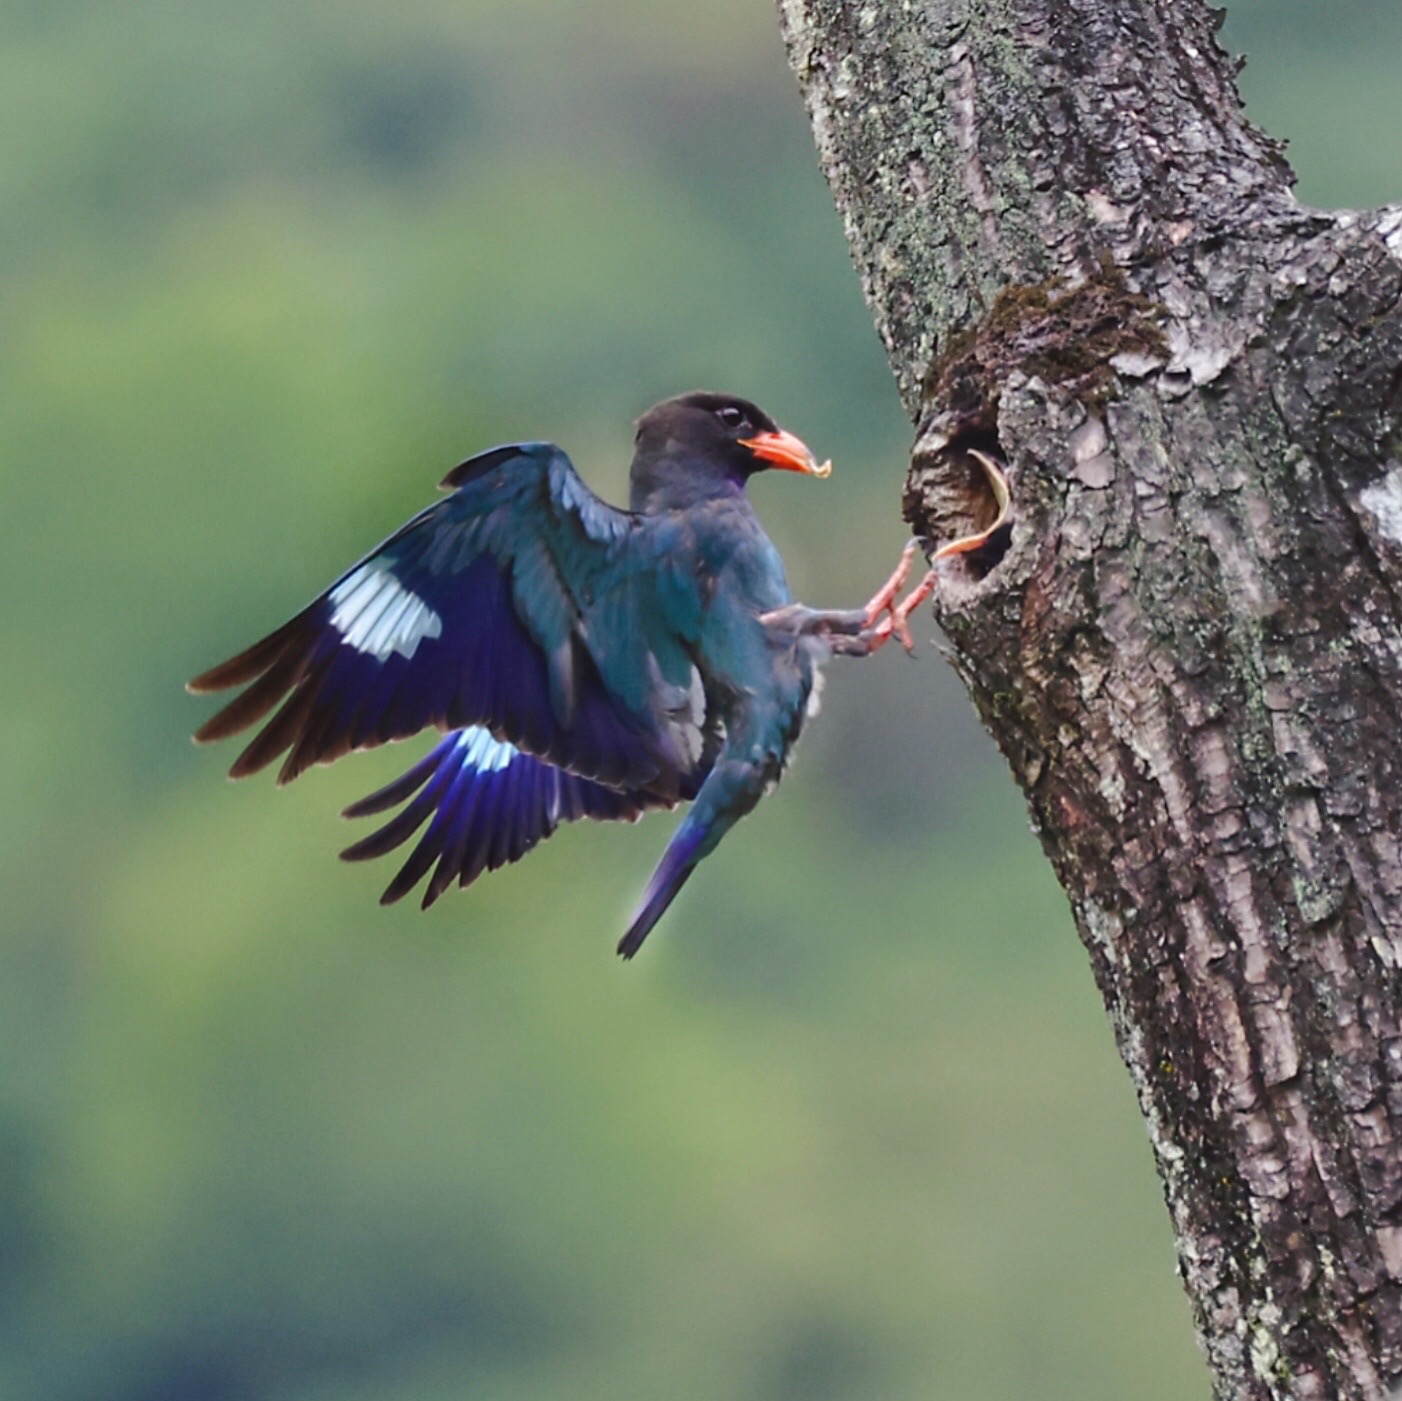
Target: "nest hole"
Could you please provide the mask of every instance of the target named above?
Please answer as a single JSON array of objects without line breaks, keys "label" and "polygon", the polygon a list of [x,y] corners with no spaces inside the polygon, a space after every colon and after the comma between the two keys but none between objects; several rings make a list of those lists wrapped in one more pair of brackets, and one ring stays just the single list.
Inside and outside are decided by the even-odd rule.
[{"label": "nest hole", "polygon": [[1012,540],[1012,511],[999,521],[1004,510],[989,474],[974,453],[981,453],[1001,465],[1005,457],[996,430],[978,423],[968,424],[936,450],[914,464],[907,492],[906,517],[933,550],[965,538],[990,532],[980,544],[954,555],[973,581],[981,580],[1004,559]]}]

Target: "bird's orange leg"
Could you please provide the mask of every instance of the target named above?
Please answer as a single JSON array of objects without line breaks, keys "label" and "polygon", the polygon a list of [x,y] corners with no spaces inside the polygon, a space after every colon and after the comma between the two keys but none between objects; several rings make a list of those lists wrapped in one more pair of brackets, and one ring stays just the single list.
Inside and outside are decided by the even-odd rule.
[{"label": "bird's orange leg", "polygon": [[873,630],[876,635],[873,651],[893,635],[897,638],[908,653],[913,653],[914,641],[909,624],[910,615],[931,596],[938,581],[938,570],[932,567],[917,585],[898,603],[894,603]]},{"label": "bird's orange leg", "polygon": [[835,652],[864,657],[878,651],[894,635],[908,652],[914,652],[914,643],[909,620],[913,613],[931,596],[938,582],[940,561],[949,557],[978,551],[1006,524],[1011,510],[1007,478],[998,462],[979,450],[969,450],[986,475],[998,507],[997,518],[984,530],[953,540],[933,552],[929,559],[930,567],[918,584],[897,602],[897,597],[907,580],[915,554],[923,541],[918,537],[907,543],[895,570],[862,610],[816,610],[794,602],[761,615],[761,623],[794,636],[820,634],[825,635]]},{"label": "bird's orange leg", "polygon": [[889,610],[909,574],[912,561],[920,543],[919,539],[911,539],[904,548],[899,563],[890,577],[866,605],[864,611],[867,627],[872,626],[883,613]]},{"label": "bird's orange leg", "polygon": [[[894,600],[907,576],[919,539],[913,540],[905,547],[896,571],[867,606],[867,622],[871,632],[870,651],[876,651],[894,634],[908,652],[913,652],[914,642],[908,619],[932,594],[938,581],[938,567],[941,560],[957,555],[971,553],[985,546],[997,532],[1005,527],[1010,513],[1010,493],[1007,478],[1001,464],[982,451],[970,448],[969,453],[984,471],[998,507],[996,519],[985,529],[947,543],[930,556],[930,569],[918,584],[898,604]],[[887,616],[877,621],[883,611]]]}]

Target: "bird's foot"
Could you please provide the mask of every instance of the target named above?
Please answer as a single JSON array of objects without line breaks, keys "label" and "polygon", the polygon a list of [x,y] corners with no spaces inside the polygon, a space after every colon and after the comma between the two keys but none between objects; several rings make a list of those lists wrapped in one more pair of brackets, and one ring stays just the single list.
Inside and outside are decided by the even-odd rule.
[{"label": "bird's foot", "polygon": [[899,563],[890,577],[866,605],[864,611],[866,627],[871,628],[882,615],[890,609],[906,580],[916,551],[920,544],[919,538],[912,538],[904,548]]},{"label": "bird's foot", "polygon": [[893,596],[909,567],[907,559],[893,579],[900,580],[884,603],[885,615],[875,618],[871,606],[857,610],[816,610],[795,602],[760,615],[760,622],[778,634],[792,637],[815,636],[824,638],[835,652],[846,655],[867,656],[880,649],[894,634],[910,652],[914,648],[908,622],[909,616],[932,592],[936,579],[934,570],[904,599],[896,603]]},{"label": "bird's foot", "polygon": [[914,643],[909,624],[910,617],[932,594],[937,584],[940,561],[956,555],[977,553],[1009,529],[1010,493],[1006,474],[999,462],[980,450],[970,449],[969,453],[986,475],[998,509],[996,519],[986,528],[949,542],[934,551],[929,558],[930,568],[921,581],[899,603],[895,601],[908,576],[913,558],[922,541],[918,537],[908,542],[895,571],[868,604],[865,613],[870,652],[875,652],[894,635],[908,652],[913,652]]},{"label": "bird's foot", "polygon": [[987,454],[973,449],[968,451],[986,475],[998,509],[996,519],[984,529],[949,542],[929,554],[929,568],[918,584],[897,601],[907,580],[917,551],[928,542],[919,537],[909,540],[892,575],[861,610],[816,610],[794,602],[760,615],[760,622],[785,636],[824,636],[835,652],[856,656],[871,656],[895,636],[909,654],[915,650],[910,620],[915,611],[930,598],[939,580],[940,562],[954,555],[970,555],[996,544],[1001,533],[1005,545],[1009,528],[1010,496],[1006,474],[1000,464]]},{"label": "bird's foot", "polygon": [[931,596],[938,581],[938,570],[931,568],[916,587],[899,602],[890,604],[885,617],[881,618],[871,630],[871,651],[876,651],[894,635],[909,654],[914,652],[914,641],[909,624],[910,615]]},{"label": "bird's foot", "polygon": [[914,644],[908,622],[909,614],[930,595],[936,582],[934,571],[930,571],[907,597],[898,603],[897,598],[908,577],[915,554],[923,542],[918,536],[910,540],[904,548],[896,569],[865,607],[862,637],[868,655],[880,649],[893,636],[897,637],[908,652],[913,652]]}]

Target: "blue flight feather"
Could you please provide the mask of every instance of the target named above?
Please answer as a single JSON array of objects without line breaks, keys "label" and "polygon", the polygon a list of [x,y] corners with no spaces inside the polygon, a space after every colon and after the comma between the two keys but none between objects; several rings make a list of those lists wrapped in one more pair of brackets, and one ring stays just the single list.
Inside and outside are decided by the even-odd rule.
[{"label": "blue flight feather", "polygon": [[436,864],[422,900],[426,909],[455,881],[465,888],[483,872],[516,861],[565,822],[585,818],[634,821],[647,809],[670,804],[649,794],[620,792],[549,764],[474,726],[449,734],[400,778],[346,808],[344,816],[359,817],[380,813],[402,802],[406,804],[388,823],[341,852],[343,860],[356,861],[380,856],[405,843],[427,820],[430,824],[382,898],[387,905],[401,898]]}]

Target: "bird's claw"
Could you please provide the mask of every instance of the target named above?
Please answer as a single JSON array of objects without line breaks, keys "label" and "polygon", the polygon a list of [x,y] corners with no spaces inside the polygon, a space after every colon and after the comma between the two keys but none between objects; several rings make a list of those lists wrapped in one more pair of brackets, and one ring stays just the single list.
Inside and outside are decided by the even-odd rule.
[{"label": "bird's claw", "polygon": [[908,622],[909,614],[928,595],[933,585],[932,579],[924,581],[910,597],[898,603],[897,599],[909,575],[912,563],[922,541],[915,537],[907,543],[894,572],[867,604],[864,613],[872,651],[878,650],[894,635],[909,653],[915,646]]},{"label": "bird's claw", "polygon": [[886,614],[872,625],[868,632],[872,652],[878,650],[894,636],[908,653],[913,653],[915,644],[910,625],[910,617],[931,595],[937,582],[937,572],[931,569],[918,585],[899,602],[892,601],[887,607]]},{"label": "bird's claw", "polygon": [[919,584],[897,603],[896,596],[904,585],[916,551],[924,542],[918,537],[908,542],[894,573],[867,605],[866,616],[872,651],[877,650],[894,635],[909,654],[915,648],[909,620],[914,611],[930,597],[938,581],[938,568],[941,561],[956,555],[971,554],[983,548],[1001,530],[1006,528],[1011,509],[1010,489],[1004,466],[985,452],[971,449],[970,454],[984,473],[998,509],[995,520],[983,529],[947,543],[929,555],[931,567]]},{"label": "bird's claw", "polygon": [[908,576],[913,558],[921,542],[918,538],[912,538],[904,548],[899,563],[890,577],[867,604],[865,609],[866,627],[871,628],[883,614],[891,609],[896,597]]},{"label": "bird's claw", "polygon": [[866,633],[872,652],[878,650],[894,636],[909,653],[914,651],[914,642],[909,623],[910,615],[932,594],[936,581],[935,571],[931,570],[914,589],[897,603],[897,598],[905,584],[916,553],[924,542],[917,537],[907,542],[895,571],[868,603],[865,610]]}]

